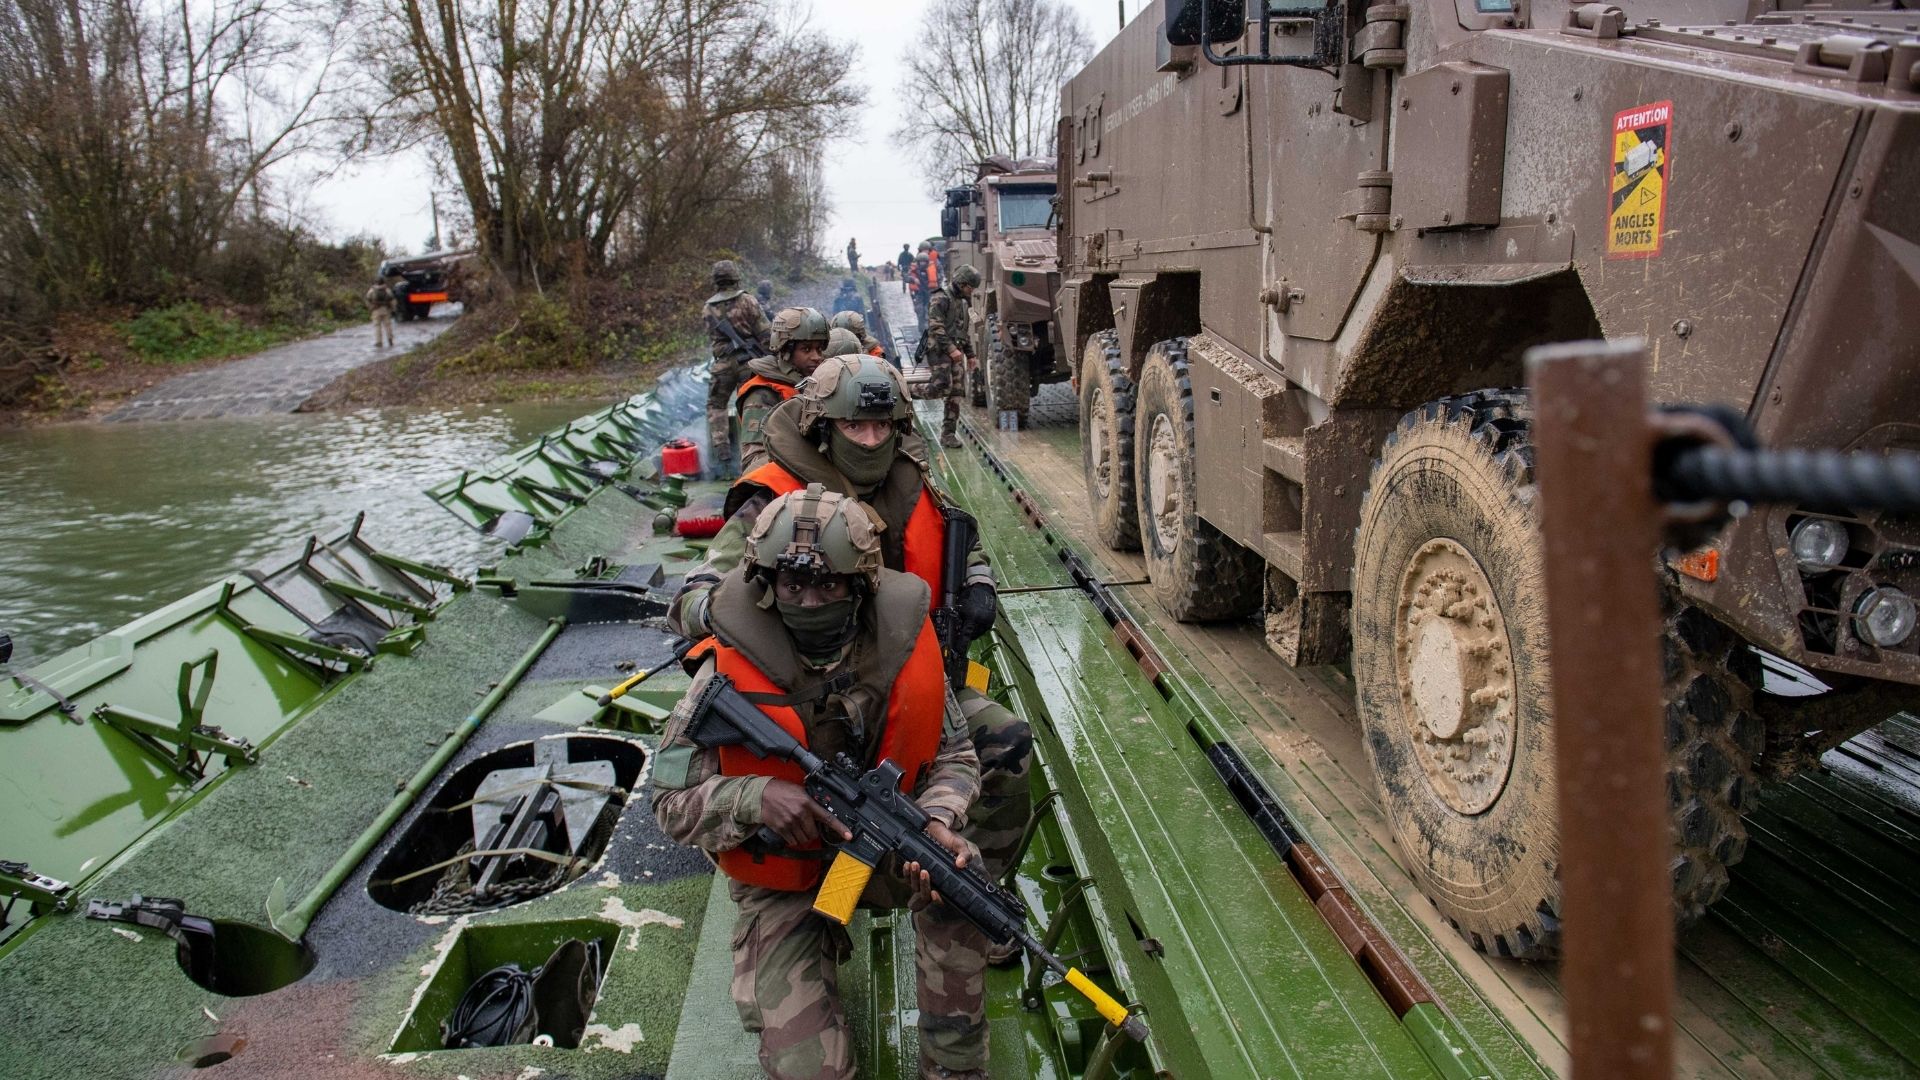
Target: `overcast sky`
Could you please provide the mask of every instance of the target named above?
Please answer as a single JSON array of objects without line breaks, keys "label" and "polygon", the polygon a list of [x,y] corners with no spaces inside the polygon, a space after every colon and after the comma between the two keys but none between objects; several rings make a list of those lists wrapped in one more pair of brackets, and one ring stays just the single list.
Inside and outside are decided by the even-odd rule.
[{"label": "overcast sky", "polygon": [[[865,261],[877,262],[881,254],[897,252],[900,244],[938,232],[938,205],[922,195],[922,182],[909,162],[895,151],[888,136],[899,124],[900,99],[895,89],[902,74],[901,56],[916,33],[925,0],[814,0],[813,22],[839,38],[856,40],[860,47],[856,79],[866,88],[868,101],[853,139],[837,144],[825,170],[836,216],[827,234],[832,254],[837,254],[850,236],[858,239]],[[378,237],[391,249],[418,250],[431,232],[430,179],[423,155],[373,160],[312,186],[310,211],[317,228],[337,238],[364,232]],[[1098,50],[1118,30],[1118,4],[1113,0],[1065,0],[1081,17]],[[1127,15],[1132,19],[1147,0],[1128,0]],[[442,198],[443,207],[460,196],[451,192]]]}]

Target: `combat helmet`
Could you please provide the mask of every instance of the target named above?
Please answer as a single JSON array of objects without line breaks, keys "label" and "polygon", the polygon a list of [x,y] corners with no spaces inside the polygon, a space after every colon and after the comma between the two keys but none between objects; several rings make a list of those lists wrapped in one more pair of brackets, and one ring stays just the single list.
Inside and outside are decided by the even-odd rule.
[{"label": "combat helmet", "polygon": [[828,343],[824,351],[825,358],[863,352],[862,344],[857,334],[848,329],[836,327],[830,330]]},{"label": "combat helmet", "polygon": [[784,309],[775,315],[771,322],[770,342],[775,353],[779,353],[789,344],[799,341],[818,341],[824,345],[828,341],[830,329],[825,316],[816,309],[795,307]]},{"label": "combat helmet", "polygon": [[877,590],[882,557],[874,513],[858,500],[828,491],[816,482],[802,491],[790,492],[771,501],[759,514],[746,540],[745,553],[749,576],[770,581],[775,572],[784,570],[816,577],[834,574],[852,575],[869,594]]},{"label": "combat helmet", "polygon": [[963,264],[953,269],[949,277],[950,284],[956,288],[967,286],[979,287],[981,280],[981,275],[977,268],[968,264]]},{"label": "combat helmet", "polygon": [[900,422],[911,418],[911,405],[906,386],[898,370],[871,355],[858,353],[827,358],[797,389],[798,408],[797,423],[803,432],[811,432],[821,421],[833,419],[876,419]]},{"label": "combat helmet", "polygon": [[859,312],[849,310],[836,313],[831,317],[829,324],[831,328],[848,330],[858,337],[864,338],[868,333],[867,323],[863,315]]},{"label": "combat helmet", "polygon": [[714,263],[711,270],[712,281],[716,289],[724,290],[733,288],[738,286],[741,278],[739,269],[736,263],[731,260],[719,260]]}]

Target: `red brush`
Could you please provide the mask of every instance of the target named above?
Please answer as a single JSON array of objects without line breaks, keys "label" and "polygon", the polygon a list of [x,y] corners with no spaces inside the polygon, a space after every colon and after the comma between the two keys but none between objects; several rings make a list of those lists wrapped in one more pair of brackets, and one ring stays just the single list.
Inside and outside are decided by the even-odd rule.
[{"label": "red brush", "polygon": [[716,535],[726,522],[718,507],[706,506],[690,506],[679,511],[675,520],[674,533],[681,537],[691,539],[709,539]]}]

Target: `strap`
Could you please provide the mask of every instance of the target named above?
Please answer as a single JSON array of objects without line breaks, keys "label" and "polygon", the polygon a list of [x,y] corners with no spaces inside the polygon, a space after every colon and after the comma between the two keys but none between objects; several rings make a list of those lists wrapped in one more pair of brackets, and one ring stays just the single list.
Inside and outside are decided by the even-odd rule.
[{"label": "strap", "polygon": [[774,706],[789,706],[813,703],[837,694],[844,694],[855,686],[856,680],[853,671],[841,671],[810,690],[780,695],[764,693],[742,693],[742,697],[757,705]]}]

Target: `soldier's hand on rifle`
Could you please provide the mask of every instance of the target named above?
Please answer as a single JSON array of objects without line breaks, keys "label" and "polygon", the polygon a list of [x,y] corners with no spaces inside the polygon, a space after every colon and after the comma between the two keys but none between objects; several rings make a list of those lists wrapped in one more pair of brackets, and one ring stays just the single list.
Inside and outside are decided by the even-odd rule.
[{"label": "soldier's hand on rifle", "polygon": [[983,582],[976,582],[967,586],[962,593],[959,608],[962,635],[970,641],[979,637],[991,629],[997,610],[997,595],[993,585]]},{"label": "soldier's hand on rifle", "polygon": [[812,845],[826,834],[846,841],[853,835],[800,786],[789,781],[773,779],[767,783],[761,798],[761,822],[777,833],[788,847],[797,848]]},{"label": "soldier's hand on rifle", "polygon": [[[902,867],[906,879],[913,891],[908,901],[908,908],[913,911],[919,911],[932,902],[938,902],[941,898],[931,885],[931,876],[918,862],[908,861]],[[948,827],[937,820],[932,820],[926,825],[926,834],[955,856],[955,868],[964,868],[969,861],[970,845]]]},{"label": "soldier's hand on rifle", "polygon": [[965,355],[959,348],[950,346],[948,355],[951,361],[957,364],[965,361]]}]

